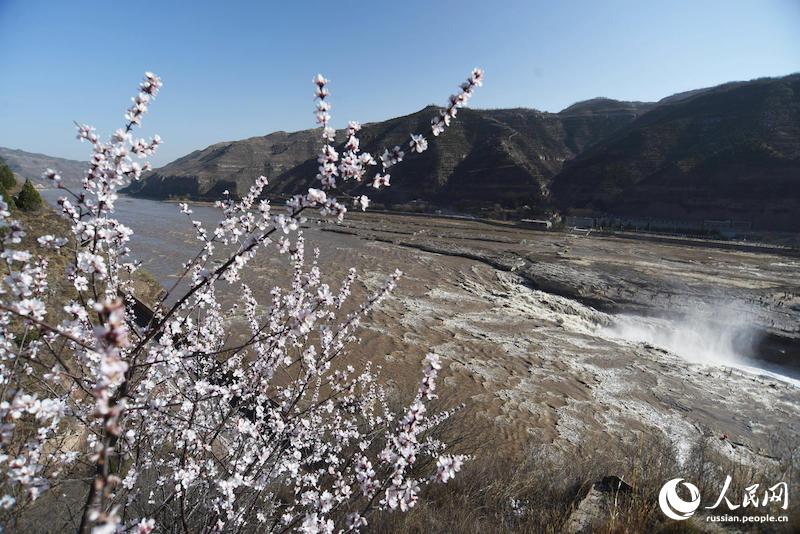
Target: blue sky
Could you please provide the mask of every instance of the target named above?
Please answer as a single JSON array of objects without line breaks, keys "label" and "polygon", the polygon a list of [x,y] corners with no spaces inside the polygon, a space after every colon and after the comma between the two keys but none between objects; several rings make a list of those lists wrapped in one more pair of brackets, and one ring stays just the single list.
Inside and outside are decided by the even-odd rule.
[{"label": "blue sky", "polygon": [[152,69],[166,84],[146,119],[143,134],[159,133],[165,142],[154,162],[159,165],[216,142],[313,127],[311,76],[322,71],[331,81],[334,126],[341,126],[348,120],[372,121],[412,112],[430,103],[442,103],[474,65],[486,69],[486,83],[471,102],[476,107],[530,107],[555,112],[576,101],[598,96],[635,100],[655,100],[675,92],[730,81],[800,72],[800,0],[544,1],[453,1],[413,0],[386,2],[227,1],[145,2],[0,0],[0,145],[75,159],[86,159],[88,147],[75,141],[72,121],[88,122],[107,134],[118,126],[143,71]]}]

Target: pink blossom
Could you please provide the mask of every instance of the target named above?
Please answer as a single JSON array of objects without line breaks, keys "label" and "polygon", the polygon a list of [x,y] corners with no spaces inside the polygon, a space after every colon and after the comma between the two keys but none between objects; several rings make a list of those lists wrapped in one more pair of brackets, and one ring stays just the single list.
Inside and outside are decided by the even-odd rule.
[{"label": "pink blossom", "polygon": [[409,145],[414,152],[421,153],[428,149],[428,143],[426,139],[422,135],[412,134],[411,139]]}]

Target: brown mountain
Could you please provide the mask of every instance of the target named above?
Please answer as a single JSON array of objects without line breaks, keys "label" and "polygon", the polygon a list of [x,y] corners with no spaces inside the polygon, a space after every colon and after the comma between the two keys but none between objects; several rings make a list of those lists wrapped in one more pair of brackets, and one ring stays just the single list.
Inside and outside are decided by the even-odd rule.
[{"label": "brown mountain", "polygon": [[[438,138],[430,138],[430,149],[424,153],[408,159],[392,173],[392,187],[383,192],[371,192],[373,200],[394,208],[449,208],[457,210],[499,213],[528,205],[533,211],[549,208],[549,183],[563,164],[591,145],[619,130],[649,108],[652,104],[620,102],[605,98],[573,105],[557,115],[530,109],[462,110],[451,128]],[[318,130],[308,130],[294,133],[279,132],[240,141],[220,143],[192,153],[150,173],[127,190],[131,194],[159,198],[184,198],[207,199],[218,198],[223,189],[240,196],[261,173],[269,178],[268,194],[278,196],[300,192],[314,183],[317,165],[315,157],[319,146]],[[396,145],[407,146],[409,133],[429,131],[430,120],[438,109],[430,106],[413,114],[365,125],[360,135],[362,148],[378,156],[384,148]]]},{"label": "brown mountain", "polygon": [[552,192],[555,205],[562,210],[579,209],[632,217],[651,217],[686,220],[735,219],[752,223],[754,229],[783,230],[800,230],[800,105],[800,73],[787,77],[726,84],[715,88],[685,93],[664,99],[656,107],[585,151],[567,165],[553,180]]}]

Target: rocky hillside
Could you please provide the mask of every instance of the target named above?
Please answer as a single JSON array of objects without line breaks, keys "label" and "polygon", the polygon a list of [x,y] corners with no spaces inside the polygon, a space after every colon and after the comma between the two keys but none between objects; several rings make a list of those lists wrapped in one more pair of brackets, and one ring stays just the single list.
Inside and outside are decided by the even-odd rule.
[{"label": "rocky hillside", "polygon": [[735,219],[752,222],[753,228],[775,230],[800,230],[800,73],[782,78],[729,84],[703,91],[693,91],[664,99],[653,109],[579,155],[554,178],[552,189],[554,203],[564,211],[577,208],[632,217],[659,217],[684,220]]},{"label": "rocky hillside", "polygon": [[[549,184],[564,164],[591,145],[619,130],[649,108],[650,104],[597,99],[574,105],[558,114],[546,113],[531,109],[462,110],[453,126],[438,138],[431,138],[429,151],[408,159],[392,173],[392,187],[381,193],[372,193],[373,200],[392,208],[409,209],[449,208],[476,212],[530,206],[532,211],[549,208]],[[132,194],[157,198],[179,198],[217,199],[224,189],[240,196],[261,173],[270,179],[269,194],[278,196],[295,193],[312,184],[316,173],[316,153],[319,146],[318,131],[308,130],[294,133],[279,132],[240,141],[220,143],[190,154],[154,171],[127,191]],[[431,106],[409,115],[366,125],[360,135],[362,148],[378,156],[387,146],[407,145],[409,133],[428,131],[430,119],[438,110]]]},{"label": "rocky hillside", "polygon": [[64,184],[71,188],[81,184],[86,171],[86,163],[78,161],[49,156],[42,154],[26,152],[21,150],[0,147],[0,156],[12,170],[22,179],[29,178],[35,183],[48,186],[47,180],[42,179],[42,174],[48,167],[57,170],[61,176]]}]

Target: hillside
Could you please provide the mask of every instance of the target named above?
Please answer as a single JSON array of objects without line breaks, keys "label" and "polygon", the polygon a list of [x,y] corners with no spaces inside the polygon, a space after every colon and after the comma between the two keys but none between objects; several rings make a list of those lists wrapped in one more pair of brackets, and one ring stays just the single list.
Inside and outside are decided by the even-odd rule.
[{"label": "hillside", "polygon": [[554,178],[552,190],[555,205],[562,210],[579,209],[632,217],[654,217],[685,220],[734,219],[751,222],[754,229],[799,230],[800,194],[800,74],[782,78],[727,84],[708,90],[685,93],[662,100],[658,106],[582,153]]},{"label": "hillside", "polygon": [[86,171],[86,163],[82,162],[14,149],[0,147],[0,156],[14,172],[22,178],[29,178],[35,183],[48,186],[47,180],[42,179],[42,174],[47,168],[51,168],[59,172],[65,185],[71,188],[81,185]]},{"label": "hillside", "polygon": [[[454,124],[443,136],[430,139],[430,149],[423,154],[409,159],[392,174],[392,187],[381,193],[371,192],[372,200],[397,209],[428,209],[434,207],[476,212],[496,212],[528,206],[533,210],[548,209],[549,182],[566,161],[634,120],[648,105],[603,99],[574,105],[558,115],[530,109],[462,110]],[[263,174],[270,178],[269,195],[285,195],[300,191],[313,183],[317,165],[318,131],[308,130],[294,133],[279,132],[240,141],[220,143],[190,154],[150,173],[126,192],[156,198],[184,198],[215,199],[226,189],[233,194],[243,194],[257,176]],[[366,125],[360,134],[362,148],[378,156],[387,146],[407,145],[409,133],[429,131],[430,119],[438,110],[430,106],[412,114]]]}]

